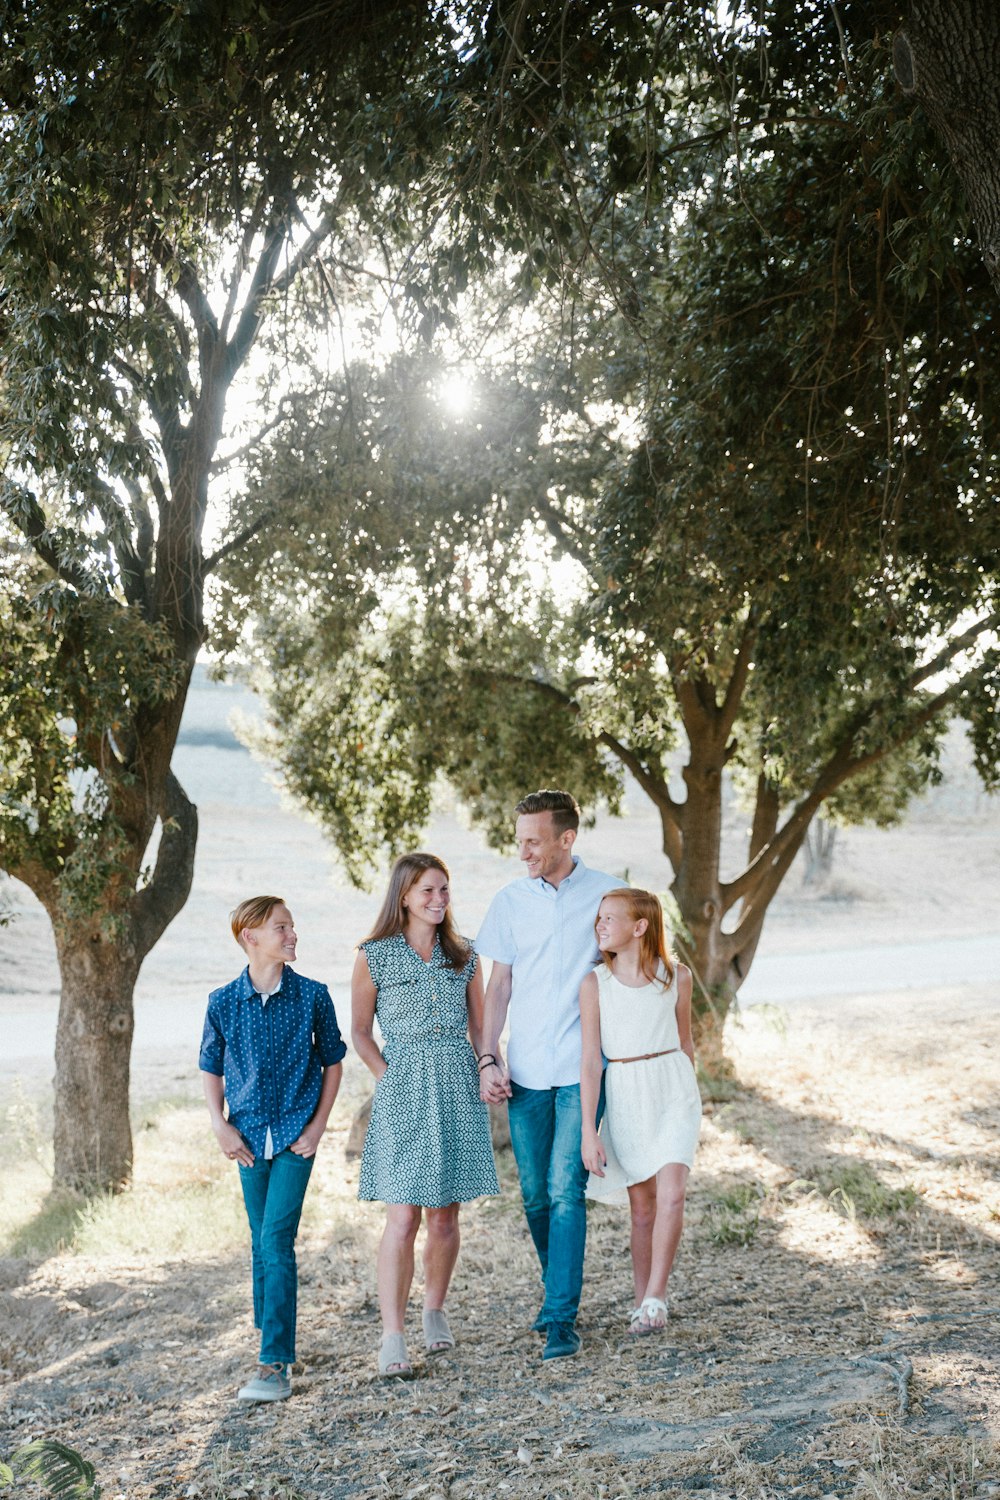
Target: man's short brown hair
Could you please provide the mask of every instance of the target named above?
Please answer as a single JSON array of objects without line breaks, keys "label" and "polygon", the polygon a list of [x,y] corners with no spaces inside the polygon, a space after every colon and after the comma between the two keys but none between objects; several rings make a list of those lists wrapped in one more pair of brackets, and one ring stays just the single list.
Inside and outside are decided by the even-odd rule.
[{"label": "man's short brown hair", "polygon": [[241,935],[244,929],[253,929],[263,926],[276,906],[286,904],[282,898],[273,896],[260,896],[244,900],[230,913],[230,920],[233,936],[239,944],[243,946]]},{"label": "man's short brown hair", "polygon": [[580,817],[580,808],[575,798],[566,791],[551,789],[542,789],[525,796],[514,808],[515,816],[526,814],[530,815],[547,812],[551,813],[554,827],[558,835],[570,829],[575,832],[579,829]]}]

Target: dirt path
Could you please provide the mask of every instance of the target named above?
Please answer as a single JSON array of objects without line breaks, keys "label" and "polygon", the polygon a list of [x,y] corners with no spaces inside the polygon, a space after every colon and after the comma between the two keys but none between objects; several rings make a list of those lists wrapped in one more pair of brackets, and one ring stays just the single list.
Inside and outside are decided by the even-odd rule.
[{"label": "dirt path", "polygon": [[[100,1254],[100,1219],[83,1254],[13,1255],[0,1263],[1,1451],[32,1436],[59,1436],[95,1462],[106,1498],[255,1497],[669,1496],[982,1496],[999,1495],[1000,1371],[998,1356],[1000,1202],[995,1175],[999,1109],[1000,998],[995,988],[853,999],[822,1010],[799,1007],[783,1034],[752,1010],[732,1035],[741,1088],[709,1108],[665,1337],[631,1341],[624,1332],[629,1286],[626,1218],[611,1208],[591,1214],[581,1356],[543,1367],[538,1338],[529,1331],[539,1288],[508,1159],[502,1198],[464,1212],[464,1247],[451,1301],[461,1342],[452,1357],[422,1363],[412,1384],[384,1384],[373,1377],[377,1328],[373,1266],[380,1211],[355,1203],[356,1167],[343,1159],[345,1129],[362,1080],[354,1074],[317,1167],[303,1240],[299,1370],[293,1400],[277,1408],[244,1410],[232,1399],[253,1351],[235,1183],[214,1155],[198,1110],[182,1106],[155,1114],[139,1137],[135,1219],[128,1248]],[[192,1251],[212,1220],[234,1226],[221,1252]]]}]

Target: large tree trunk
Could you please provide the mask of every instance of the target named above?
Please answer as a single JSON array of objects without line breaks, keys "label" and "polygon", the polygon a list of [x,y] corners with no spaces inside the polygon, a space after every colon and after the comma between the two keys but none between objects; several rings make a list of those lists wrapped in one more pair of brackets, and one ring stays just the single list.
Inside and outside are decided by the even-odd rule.
[{"label": "large tree trunk", "polygon": [[[86,916],[68,917],[60,907],[58,888],[52,883],[44,892],[52,923],[61,977],[61,999],[56,1041],[54,1144],[54,1177],[56,1185],[78,1191],[116,1191],[129,1181],[133,1161],[130,1117],[130,1054],[134,1026],[133,993],[142,962],[186,901],[191,888],[198,831],[197,812],[172,772],[167,771],[160,807],[160,838],[152,877],[140,891],[107,891],[105,902]],[[136,869],[140,868],[146,852],[140,832],[131,851]]]},{"label": "large tree trunk", "polygon": [[971,207],[985,264],[996,289],[1000,294],[1000,160],[996,148],[1000,135],[1000,9],[995,0],[912,0],[907,25],[895,37],[893,55],[897,79],[905,92],[916,94],[936,132],[944,142]]},{"label": "large tree trunk", "polygon": [[56,1049],[54,1144],[54,1174],[56,1185],[78,1191],[117,1190],[129,1180],[132,1164],[132,1140],[129,1111],[130,1055],[133,1031],[133,991],[141,962],[132,939],[104,935],[99,920],[92,917],[84,921],[57,924],[55,936],[62,983]]},{"label": "large tree trunk", "polygon": [[723,782],[726,753],[725,729],[719,714],[706,697],[686,688],[681,694],[691,754],[683,773],[688,795],[678,811],[682,833],[682,853],[671,888],[690,938],[676,937],[680,957],[691,968],[694,980],[693,1026],[700,1065],[709,1075],[727,1071],[722,1045],[722,1028],[739,984],[722,927],[724,908],[720,872]]}]

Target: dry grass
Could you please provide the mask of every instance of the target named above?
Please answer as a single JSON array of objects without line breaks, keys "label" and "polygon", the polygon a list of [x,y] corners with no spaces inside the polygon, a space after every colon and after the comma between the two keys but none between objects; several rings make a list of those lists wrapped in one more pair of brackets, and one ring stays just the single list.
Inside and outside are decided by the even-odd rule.
[{"label": "dry grass", "polygon": [[39,1165],[18,1218],[4,1199],[8,1257],[0,1262],[0,1395],[7,1427],[0,1449],[43,1434],[75,1444],[97,1467],[108,1500],[312,1500],[316,1497],[589,1497],[662,1496],[765,1500],[777,1496],[984,1500],[997,1495],[1000,1392],[994,1310],[1000,1307],[1000,1217],[994,1168],[1000,1108],[995,1065],[1000,1019],[980,996],[957,992],[793,1014],[784,1033],[751,1012],[731,1036],[739,1090],[707,1115],[666,1337],[630,1340],[624,1330],[630,1294],[626,1214],[606,1207],[592,1211],[580,1357],[543,1367],[531,1324],[539,1287],[508,1158],[502,1197],[463,1211],[464,1246],[450,1304],[461,1341],[453,1357],[425,1364],[410,1385],[377,1382],[374,1259],[382,1213],[355,1200],[357,1167],[342,1158],[348,1122],[365,1081],[353,1071],[314,1175],[302,1237],[299,1368],[294,1399],[278,1409],[241,1410],[232,1395],[253,1358],[244,1227],[234,1178],[217,1154],[199,1108],[178,1101],[152,1111],[137,1133],[136,1189],[126,1197],[77,1206],[71,1228],[57,1232]]}]

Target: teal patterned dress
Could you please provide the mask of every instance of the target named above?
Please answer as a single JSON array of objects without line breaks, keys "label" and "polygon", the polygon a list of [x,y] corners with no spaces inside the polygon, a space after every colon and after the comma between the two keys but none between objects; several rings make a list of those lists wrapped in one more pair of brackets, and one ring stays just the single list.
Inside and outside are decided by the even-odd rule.
[{"label": "teal patterned dress", "polygon": [[420,957],[400,933],[362,945],[376,992],[376,1015],[382,1035],[387,1068],[377,1083],[362,1158],[358,1196],[362,1200],[437,1208],[499,1192],[487,1109],[480,1099],[475,1055],[469,1042],[466,991],[479,959],[470,946],[470,959],[459,973],[451,969],[437,940],[429,962]]}]

